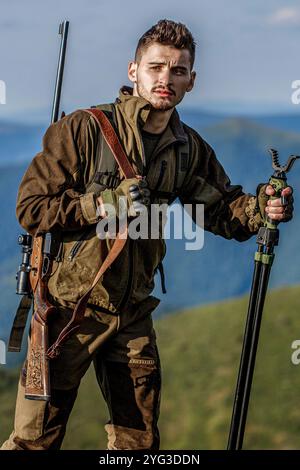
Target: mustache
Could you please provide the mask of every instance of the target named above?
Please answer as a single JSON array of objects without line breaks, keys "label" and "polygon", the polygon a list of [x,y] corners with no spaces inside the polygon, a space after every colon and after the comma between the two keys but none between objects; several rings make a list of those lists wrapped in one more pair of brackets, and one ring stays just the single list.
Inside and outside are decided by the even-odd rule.
[{"label": "mustache", "polygon": [[176,95],[175,91],[168,87],[157,86],[152,89],[153,93],[155,91],[165,91],[170,93],[174,95],[175,97]]}]

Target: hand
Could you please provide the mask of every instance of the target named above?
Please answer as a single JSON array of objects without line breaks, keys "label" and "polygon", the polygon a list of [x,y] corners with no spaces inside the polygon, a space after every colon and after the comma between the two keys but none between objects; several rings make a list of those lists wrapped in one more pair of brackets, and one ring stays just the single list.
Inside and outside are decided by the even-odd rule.
[{"label": "hand", "polygon": [[[286,197],[287,204],[283,206],[281,198],[277,198],[272,200],[268,199],[265,211],[267,215],[271,220],[275,220],[281,222],[287,222],[292,218],[293,214],[293,195],[292,197],[293,189],[288,186],[282,190],[281,194]],[[265,193],[269,196],[273,196],[275,192],[274,188],[269,184],[265,189]]]},{"label": "hand", "polygon": [[106,217],[106,212],[103,204],[111,204],[115,209],[116,214],[119,215],[119,198],[126,196],[128,215],[135,217],[150,201],[150,191],[148,190],[146,180],[139,176],[135,177],[137,178],[124,179],[115,190],[107,189],[100,194],[97,199],[97,203],[99,207],[100,217]]},{"label": "hand", "polygon": [[148,206],[150,203],[150,191],[148,188],[147,183],[145,179],[141,177],[139,180],[138,184],[134,184],[129,187],[129,192],[132,202],[133,209],[129,215],[135,216],[145,210],[145,206]]}]

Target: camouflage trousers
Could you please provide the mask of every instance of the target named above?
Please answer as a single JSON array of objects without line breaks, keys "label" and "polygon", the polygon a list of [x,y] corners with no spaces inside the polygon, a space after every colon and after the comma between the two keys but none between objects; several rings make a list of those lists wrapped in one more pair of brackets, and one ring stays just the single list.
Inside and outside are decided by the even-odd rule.
[{"label": "camouflage trousers", "polygon": [[[129,307],[119,315],[115,315],[91,308],[86,309],[84,320],[78,332],[67,340],[58,358],[50,361],[51,398],[49,402],[25,399],[26,361],[21,371],[16,405],[14,429],[8,440],[2,445],[1,450],[37,450],[60,449],[66,430],[68,419],[74,404],[81,379],[93,361],[99,386],[108,408],[110,420],[105,426],[108,437],[108,450],[116,450],[159,449],[159,433],[157,425],[160,402],[160,365],[151,313],[159,303],[158,299],[150,296],[138,305]],[[49,325],[49,335],[51,344],[58,334],[70,319],[71,310],[60,304],[56,316]]]}]

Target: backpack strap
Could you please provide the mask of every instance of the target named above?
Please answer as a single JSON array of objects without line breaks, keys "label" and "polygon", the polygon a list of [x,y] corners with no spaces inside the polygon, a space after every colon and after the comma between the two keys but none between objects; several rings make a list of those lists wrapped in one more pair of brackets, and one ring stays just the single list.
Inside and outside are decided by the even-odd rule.
[{"label": "backpack strap", "polygon": [[102,110],[95,108],[87,109],[85,111],[92,115],[95,119],[100,128],[102,134],[115,159],[125,178],[135,178],[136,175],[126,155],[122,145],[116,132],[113,126],[110,121],[106,115]]},{"label": "backpack strap", "polygon": [[[63,329],[54,343],[47,351],[47,355],[49,359],[53,359],[59,355],[61,346],[70,336],[78,330],[82,322],[88,301],[92,291],[95,286],[120,253],[126,244],[128,233],[128,225],[121,227],[112,247],[96,275],[91,286],[79,300],[76,305],[71,318],[67,325]],[[114,156],[125,178],[135,178],[136,175],[126,155],[115,131],[108,118],[102,110],[94,108],[85,109],[96,121],[106,142]]]},{"label": "backpack strap", "polygon": [[[113,154],[102,134],[100,131],[97,144],[96,153],[95,171],[93,177],[88,183],[85,190],[87,192],[97,192],[102,191],[108,188],[111,189],[115,189],[120,184],[121,180],[118,169],[118,166]],[[116,133],[118,136],[115,109],[114,104],[106,104],[91,107],[91,109],[99,109],[104,112],[107,118],[108,118]]]}]

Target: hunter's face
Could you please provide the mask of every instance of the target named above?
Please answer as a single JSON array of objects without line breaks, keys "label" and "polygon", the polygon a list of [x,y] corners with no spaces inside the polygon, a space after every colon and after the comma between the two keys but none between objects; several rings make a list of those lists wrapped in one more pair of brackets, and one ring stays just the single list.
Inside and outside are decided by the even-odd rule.
[{"label": "hunter's face", "polygon": [[151,103],[154,109],[159,110],[169,110],[181,102],[186,92],[191,91],[193,87],[196,73],[191,71],[190,52],[186,49],[179,50],[171,46],[154,43],[147,48],[142,54],[140,63],[132,62],[129,64],[128,73],[129,78],[134,84],[134,95],[142,97]]}]

